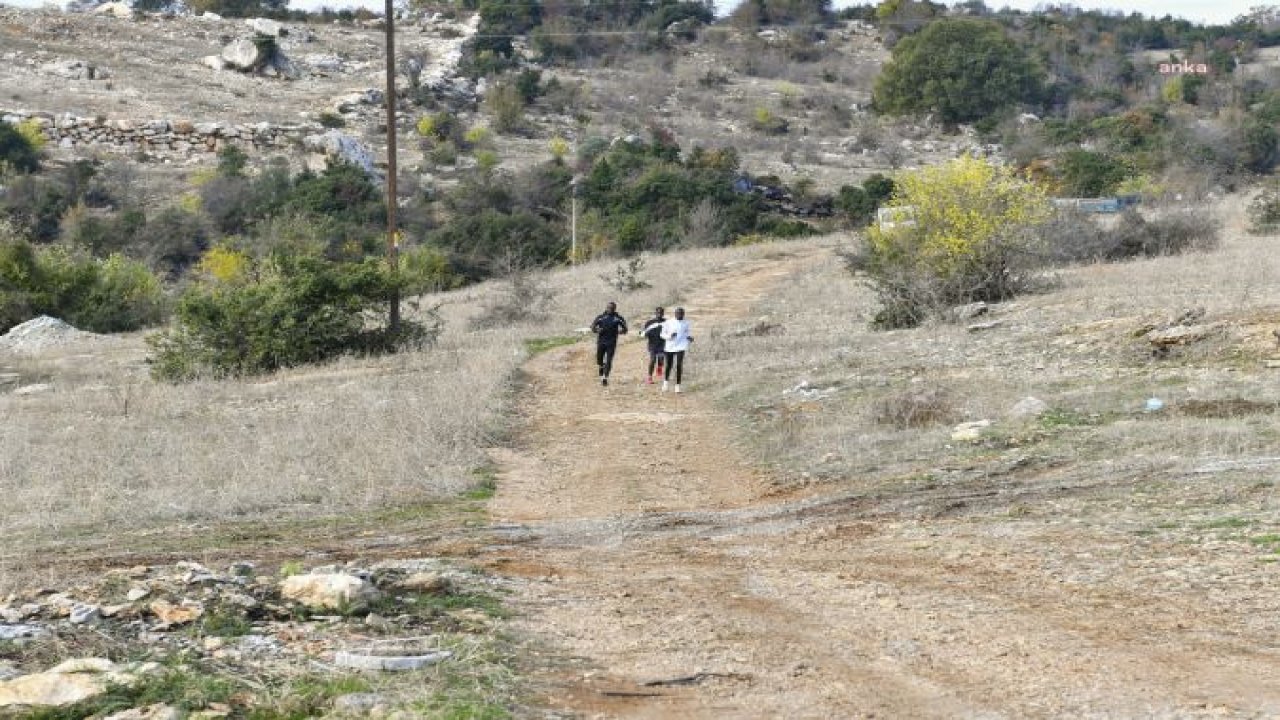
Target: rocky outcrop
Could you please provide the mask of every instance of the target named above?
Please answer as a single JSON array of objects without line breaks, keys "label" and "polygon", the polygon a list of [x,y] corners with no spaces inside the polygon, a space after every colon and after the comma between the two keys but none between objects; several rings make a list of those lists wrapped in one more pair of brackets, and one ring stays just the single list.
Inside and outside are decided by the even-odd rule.
[{"label": "rocky outcrop", "polygon": [[380,173],[375,167],[375,161],[372,152],[354,137],[336,130],[331,130],[323,134],[311,135],[304,138],[303,147],[310,152],[323,157],[326,161],[330,159],[348,163],[359,167],[374,178],[380,178]]}]

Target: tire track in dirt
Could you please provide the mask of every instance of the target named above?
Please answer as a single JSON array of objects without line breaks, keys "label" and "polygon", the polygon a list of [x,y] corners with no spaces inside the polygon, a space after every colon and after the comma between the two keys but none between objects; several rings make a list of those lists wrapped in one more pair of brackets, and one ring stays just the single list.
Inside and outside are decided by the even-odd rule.
[{"label": "tire track in dirt", "polygon": [[[1241,618],[1216,611],[1209,598],[1184,596],[1172,601],[1119,584],[1096,588],[1056,578],[1043,567],[1044,546],[1028,546],[957,518],[905,519],[877,492],[830,501],[789,499],[733,451],[728,421],[703,398],[695,342],[684,396],[666,395],[638,381],[643,345],[630,341],[621,347],[611,388],[595,385],[592,349],[584,343],[537,356],[526,367],[525,426],[514,449],[498,451],[499,490],[491,505],[497,540],[480,560],[501,573],[520,578],[515,626],[543,659],[532,675],[547,715],[623,718],[1044,717],[1255,717],[1280,713],[1280,667],[1275,636],[1231,642],[1217,628],[1241,626]],[[738,264],[707,283],[686,302],[696,335],[742,322],[774,286],[801,278],[808,263],[834,261],[828,253],[809,252]],[[1039,536],[1081,554],[1101,553],[1113,539],[1078,531],[1065,537]]]}]

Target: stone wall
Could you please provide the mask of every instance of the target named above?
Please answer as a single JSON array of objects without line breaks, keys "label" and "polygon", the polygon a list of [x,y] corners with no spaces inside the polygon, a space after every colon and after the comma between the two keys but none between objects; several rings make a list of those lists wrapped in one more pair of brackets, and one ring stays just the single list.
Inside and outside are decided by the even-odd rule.
[{"label": "stone wall", "polygon": [[131,154],[143,153],[168,157],[186,157],[201,153],[213,153],[230,143],[248,149],[268,150],[302,146],[308,136],[325,132],[319,123],[305,123],[294,125],[197,123],[184,120],[156,120],[145,122],[97,117],[77,117],[67,113],[57,115],[0,110],[0,120],[14,124],[30,120],[38,123],[50,145],[66,149],[98,150]]}]

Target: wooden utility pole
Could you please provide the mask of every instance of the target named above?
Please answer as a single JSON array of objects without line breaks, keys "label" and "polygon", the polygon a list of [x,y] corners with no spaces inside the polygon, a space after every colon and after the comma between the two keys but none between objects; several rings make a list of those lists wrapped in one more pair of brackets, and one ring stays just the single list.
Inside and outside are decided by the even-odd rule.
[{"label": "wooden utility pole", "polygon": [[[397,203],[396,180],[397,176],[396,113],[397,100],[395,85],[396,64],[395,59],[394,16],[393,0],[385,0],[386,60],[386,89],[385,94],[386,108],[387,150],[386,194],[387,216],[387,261],[393,280],[397,280],[399,240],[397,225]],[[389,329],[392,334],[398,333],[400,328],[400,296],[398,287],[393,289],[389,314]]]}]

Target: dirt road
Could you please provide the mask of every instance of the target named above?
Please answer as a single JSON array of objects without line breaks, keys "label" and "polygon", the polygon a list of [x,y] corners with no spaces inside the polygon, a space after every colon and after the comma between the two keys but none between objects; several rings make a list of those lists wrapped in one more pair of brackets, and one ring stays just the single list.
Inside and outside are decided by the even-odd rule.
[{"label": "dirt road", "polygon": [[[1266,717],[1280,715],[1280,663],[1273,601],[1258,602],[1256,567],[1236,567],[1200,546],[1135,545],[1090,524],[978,522],[971,518],[905,516],[882,494],[860,492],[854,481],[808,498],[782,492],[735,453],[729,422],[699,391],[715,379],[700,375],[696,341],[683,396],[640,383],[642,346],[633,340],[622,347],[611,388],[595,384],[592,351],[586,342],[537,356],[526,367],[530,380],[523,406],[526,423],[515,449],[499,452],[500,488],[490,507],[498,540],[486,561],[499,572],[520,578],[517,628],[532,638],[543,665],[534,676],[548,716],[643,718],[1034,717]],[[811,253],[735,265],[686,302],[696,335],[740,322],[768,292],[829,255]],[[1197,577],[1195,567],[1212,565],[1212,577]]]}]

